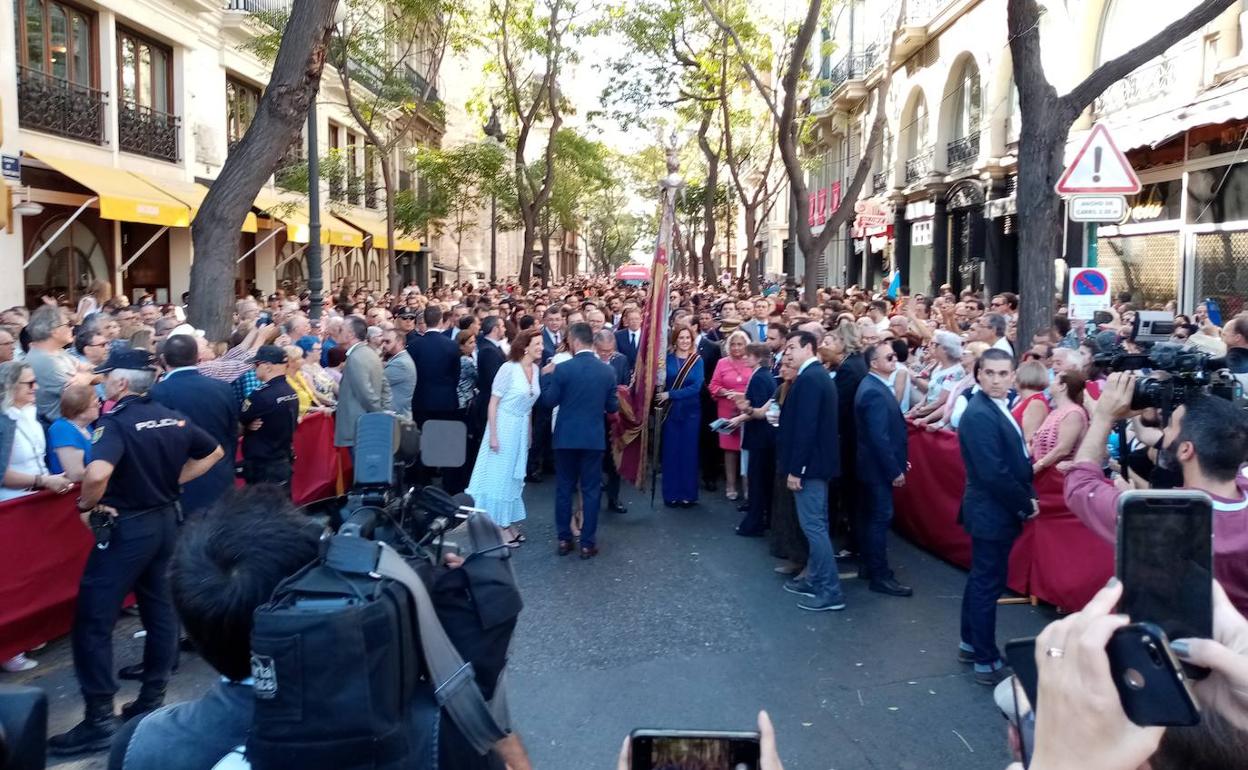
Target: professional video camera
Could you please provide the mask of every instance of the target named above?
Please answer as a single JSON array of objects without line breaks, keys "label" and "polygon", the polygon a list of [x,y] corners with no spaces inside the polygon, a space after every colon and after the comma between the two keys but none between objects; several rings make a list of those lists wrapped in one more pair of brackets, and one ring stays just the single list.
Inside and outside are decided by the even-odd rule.
[{"label": "professional video camera", "polygon": [[[392,415],[377,413],[361,416],[356,436],[354,481],[342,513],[343,523],[337,533],[324,538],[320,558],[280,584],[268,603],[256,609],[252,638],[252,669],[256,706],[245,754],[254,770],[298,767],[304,770],[396,770],[474,767],[507,732],[500,678],[522,603],[500,529],[473,508],[469,496],[451,497],[438,488],[405,489],[400,480],[417,453],[414,427]],[[462,525],[462,565],[440,565],[441,535]]]},{"label": "professional video camera", "polygon": [[1210,394],[1232,401],[1241,397],[1241,383],[1227,370],[1225,358],[1216,358],[1207,353],[1186,348],[1169,340],[1174,327],[1173,320],[1165,312],[1139,311],[1128,339],[1139,347],[1141,352],[1129,352],[1120,344],[1095,356],[1095,363],[1112,371],[1149,371],[1136,380],[1131,405],[1132,409],[1159,408],[1166,420],[1176,407],[1201,394]]}]

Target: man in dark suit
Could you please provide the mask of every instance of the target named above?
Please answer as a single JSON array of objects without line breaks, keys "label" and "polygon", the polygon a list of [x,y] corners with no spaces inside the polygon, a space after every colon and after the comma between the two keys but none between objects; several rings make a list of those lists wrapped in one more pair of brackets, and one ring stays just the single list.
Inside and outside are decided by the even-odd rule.
[{"label": "man in dark suit", "polygon": [[623,312],[622,321],[623,327],[615,332],[616,346],[617,351],[625,357],[627,361],[628,373],[630,377],[635,366],[641,340],[640,333],[642,318],[641,311],[633,306]]},{"label": "man in dark suit", "polygon": [[742,449],[748,453],[747,476],[748,493],[747,514],[736,528],[736,534],[746,537],[761,537],[769,524],[774,487],[776,429],[766,419],[766,412],[777,391],[777,383],[770,373],[771,352],[764,343],[750,343],[746,349],[746,358],[755,367],[739,405],[744,410],[737,420],[742,426]]},{"label": "man in dark suit", "polygon": [[840,453],[838,429],[837,391],[828,373],[821,365],[816,353],[817,341],[811,332],[796,331],[787,336],[786,351],[788,361],[797,373],[781,411],[777,445],[777,469],[786,475],[787,487],[794,495],[799,523],[808,541],[810,551],[806,578],[788,580],[784,586],[786,591],[805,597],[798,604],[799,608],[811,611],[834,611],[844,609],[845,605],[828,526],[827,505],[828,483],[840,475]]},{"label": "man in dark suit", "polygon": [[714,313],[708,308],[699,312],[698,325],[697,351],[703,362],[704,380],[699,395],[701,410],[701,420],[699,426],[699,464],[703,487],[707,491],[715,491],[717,480],[723,478],[724,452],[719,448],[719,436],[708,426],[718,418],[718,405],[709,388],[711,377],[724,353],[721,345],[725,336]]},{"label": "man in dark suit", "polygon": [[995,642],[996,603],[1006,587],[1010,551],[1025,521],[1038,513],[1038,501],[1032,483],[1032,469],[1020,427],[1008,412],[1007,396],[1014,379],[1014,358],[1005,350],[989,349],[976,361],[974,373],[980,388],[970,399],[959,425],[958,438],[967,476],[961,511],[961,523],[972,539],[972,562],[962,603],[959,661],[974,664],[975,680],[992,687],[1009,675]]},{"label": "man in dark suit", "polygon": [[556,499],[556,520],[558,532],[558,555],[567,555],[574,547],[571,529],[572,492],[579,485],[582,497],[584,520],[580,540],[580,555],[583,560],[597,556],[596,533],[602,482],[602,454],[606,448],[604,415],[618,411],[617,379],[615,372],[594,355],[592,330],[587,323],[575,323],[567,331],[574,358],[559,365],[547,364],[541,376],[541,402],[549,409],[560,408],[553,436],[557,484]]},{"label": "man in dark suit", "polygon": [[861,561],[864,551],[865,532],[860,529],[861,510],[857,478],[857,432],[855,402],[856,394],[868,371],[863,354],[856,349],[857,327],[845,321],[843,326],[830,335],[825,335],[824,344],[831,347],[830,356],[833,360],[839,357],[840,361],[835,367],[834,384],[838,392],[839,423],[843,469],[841,481],[833,494],[832,506],[834,530],[848,548],[856,550],[859,558],[860,575],[865,564]]},{"label": "man in dark suit", "polygon": [[856,458],[857,480],[861,494],[859,499],[861,546],[859,576],[869,579],[869,590],[894,596],[911,596],[913,589],[898,582],[888,564],[886,549],[888,530],[893,518],[893,488],[903,486],[909,466],[906,425],[897,400],[887,380],[897,368],[896,355],[890,343],[882,342],[868,346],[863,356],[869,367],[869,372],[857,389],[853,404],[856,420]]},{"label": "man in dark suit", "polygon": [[238,443],[238,404],[230,384],[201,375],[195,368],[199,358],[199,342],[194,336],[178,334],[170,337],[163,343],[162,356],[167,372],[161,381],[151,388],[150,397],[155,401],[182,414],[208,433],[225,451],[224,456],[206,473],[184,485],[180,501],[183,512],[188,514],[206,510],[234,485],[235,455]]},{"label": "man in dark suit", "polygon": [[[552,410],[544,405],[544,400],[540,400],[533,408],[532,439],[528,460],[528,472],[525,480],[529,483],[541,483],[543,474],[551,472],[554,464],[551,438],[552,426]],[[556,352],[563,339],[564,329],[564,318],[558,305],[551,305],[545,309],[541,331],[543,350],[540,365],[544,368]]]},{"label": "man in dark suit", "polygon": [[[408,349],[417,373],[412,405],[413,420],[422,427],[427,420],[456,420],[458,411],[458,383],[460,372],[460,358],[459,347],[451,338],[435,331],[429,331],[411,339]],[[462,468],[443,470],[443,481],[446,488],[462,491]],[[441,307],[431,303],[424,312],[427,329],[437,330],[442,320]],[[421,484],[429,482],[430,474],[423,465],[418,465],[417,479]]]}]

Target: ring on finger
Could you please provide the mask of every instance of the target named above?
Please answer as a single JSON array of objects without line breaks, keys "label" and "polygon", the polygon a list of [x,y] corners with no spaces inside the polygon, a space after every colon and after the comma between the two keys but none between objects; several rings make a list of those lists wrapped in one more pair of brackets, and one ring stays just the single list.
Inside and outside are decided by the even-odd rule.
[{"label": "ring on finger", "polygon": [[1045,654],[1047,657],[1054,658],[1062,658],[1065,654],[1065,650],[1059,647],[1050,646],[1046,649]]}]

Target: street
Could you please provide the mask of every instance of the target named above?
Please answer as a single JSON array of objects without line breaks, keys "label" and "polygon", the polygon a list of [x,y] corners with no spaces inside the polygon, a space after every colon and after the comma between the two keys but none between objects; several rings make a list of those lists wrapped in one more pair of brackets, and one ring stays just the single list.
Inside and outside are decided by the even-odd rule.
[{"label": "street", "polygon": [[[844,583],[849,606],[844,612],[811,614],[795,608],[797,598],[783,592],[764,541],[743,539],[731,534],[738,515],[719,492],[692,510],[649,509],[649,493],[627,492],[628,515],[605,514],[599,537],[602,555],[591,561],[554,556],[553,479],[529,488],[529,542],[516,553],[516,570],[527,602],[513,645],[510,673],[511,710],[537,769],[612,768],[622,737],[635,727],[754,730],[756,710],[766,708],[776,724],[781,755],[788,768],[1003,768],[1008,760],[1003,721],[988,689],[973,683],[968,668],[955,662],[959,605],[965,574],[894,537],[891,555],[900,580],[915,586],[914,598],[898,599],[871,593],[855,578]],[[51,703],[50,732],[62,732],[82,717],[67,640],[57,640],[37,655],[43,664],[29,675],[4,677],[47,688]],[[998,641],[1036,633],[1054,615],[1050,608],[1011,605],[1000,608]],[[183,655],[181,669],[171,682],[170,700],[194,697],[213,682],[213,673],[195,655]],[[136,661],[141,653],[137,619],[127,616],[118,625],[116,666]],[[106,766],[102,756],[49,765],[67,770],[93,770]],[[125,682],[117,706],[133,697],[136,685]]]}]

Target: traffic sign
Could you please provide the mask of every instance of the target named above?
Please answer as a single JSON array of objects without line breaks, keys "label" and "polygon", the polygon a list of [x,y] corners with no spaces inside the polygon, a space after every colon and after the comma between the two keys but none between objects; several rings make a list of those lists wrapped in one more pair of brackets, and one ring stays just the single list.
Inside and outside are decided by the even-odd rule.
[{"label": "traffic sign", "polygon": [[1141,186],[1137,176],[1123,153],[1118,149],[1105,125],[1097,122],[1055,187],[1056,192],[1061,195],[1071,195],[1083,193],[1115,194],[1134,194],[1139,192]]},{"label": "traffic sign", "polygon": [[1072,270],[1070,274],[1068,309],[1069,318],[1090,320],[1094,312],[1108,309],[1110,305],[1110,283],[1108,275],[1101,270],[1093,268],[1078,268]]},{"label": "traffic sign", "polygon": [[1118,223],[1124,221],[1127,212],[1126,199],[1121,195],[1076,195],[1069,198],[1068,211],[1071,221],[1079,222]]}]

